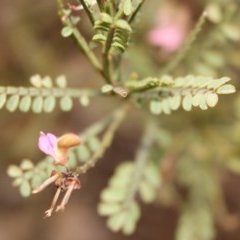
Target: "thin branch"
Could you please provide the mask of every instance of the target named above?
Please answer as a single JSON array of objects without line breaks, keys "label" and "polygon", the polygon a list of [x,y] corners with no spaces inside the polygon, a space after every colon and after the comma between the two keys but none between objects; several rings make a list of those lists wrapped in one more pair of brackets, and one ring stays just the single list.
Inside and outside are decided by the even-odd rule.
[{"label": "thin branch", "polygon": [[93,52],[88,45],[86,41],[78,30],[72,23],[68,17],[67,19],[65,15],[64,14],[63,1],[61,0],[57,0],[58,7],[58,11],[60,18],[61,18],[64,25],[69,27],[73,29],[73,33],[72,35],[75,40],[77,43],[77,45],[84,54],[92,64],[100,73],[102,76],[103,74],[102,67],[97,58]]},{"label": "thin branch", "polygon": [[127,196],[125,202],[126,205],[133,201],[134,198],[138,190],[141,179],[145,169],[145,167],[149,158],[149,155],[150,149],[154,141],[156,132],[156,128],[154,123],[150,122],[146,127],[145,132],[142,137],[140,145],[138,150],[136,154],[134,172],[132,178],[131,185]]},{"label": "thin branch", "polygon": [[206,20],[207,16],[207,12],[205,10],[200,17],[195,27],[190,35],[188,39],[184,45],[177,54],[171,62],[166,67],[161,70],[161,75],[167,74],[173,70],[181,61],[186,55],[193,43],[196,39],[202,28],[202,27]]},{"label": "thin branch", "polygon": [[99,9],[102,13],[104,11],[104,7],[102,3],[102,0],[97,0],[97,4],[99,8]]},{"label": "thin branch", "polygon": [[77,168],[76,171],[79,174],[86,173],[90,168],[94,167],[99,158],[101,158],[106,149],[109,147],[112,142],[114,135],[120,124],[126,115],[127,109],[128,111],[128,105],[123,105],[120,109],[116,110],[113,116],[113,119],[111,123],[108,127],[103,137],[102,136],[101,144],[98,151],[96,151],[90,159],[83,165]]},{"label": "thin branch", "polygon": [[138,5],[130,17],[128,21],[129,23],[129,24],[133,22],[138,12],[139,12],[145,1],[146,0],[142,0]]},{"label": "thin branch", "polygon": [[80,1],[82,5],[90,21],[93,26],[95,21],[95,20],[93,15],[89,8],[85,2],[84,0],[79,0],[79,3]]},{"label": "thin branch", "polygon": [[3,87],[5,86],[0,86],[0,93],[4,93],[10,96],[12,95],[25,96],[29,96],[34,97],[39,96],[46,97],[51,96],[58,97],[62,97],[67,95],[72,98],[78,98],[83,96],[90,97],[105,96],[99,90],[87,89],[64,88],[55,88],[57,87],[49,88],[45,88],[25,87],[16,87],[11,86]]},{"label": "thin branch", "polygon": [[109,51],[111,47],[112,42],[114,35],[115,28],[110,28],[109,32],[108,33],[107,38],[103,51],[102,59],[103,61],[103,70],[106,82],[111,84],[112,81],[110,71]]},{"label": "thin branch", "polygon": [[101,65],[93,52],[90,48],[86,41],[78,30],[79,29],[75,28],[73,30],[73,34],[74,38],[76,41],[78,45],[83,52],[87,57],[94,67],[99,71],[102,76],[103,74]]}]

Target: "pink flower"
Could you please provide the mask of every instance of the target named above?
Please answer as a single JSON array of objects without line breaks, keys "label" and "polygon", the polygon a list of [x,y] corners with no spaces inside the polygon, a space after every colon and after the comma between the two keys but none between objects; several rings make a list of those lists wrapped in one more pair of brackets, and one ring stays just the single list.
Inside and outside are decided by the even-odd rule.
[{"label": "pink flower", "polygon": [[57,158],[54,149],[57,141],[57,137],[54,135],[50,133],[44,134],[46,133],[40,132],[40,135],[38,141],[38,146],[40,150],[46,154],[51,156],[55,159]]},{"label": "pink flower", "polygon": [[152,30],[148,33],[148,42],[155,46],[159,46],[163,48],[167,51],[169,52],[173,52],[177,50],[181,45],[184,39],[184,37],[183,35],[176,26],[168,26],[164,27],[159,27]]},{"label": "pink flower", "polygon": [[156,17],[156,27],[148,32],[147,37],[148,42],[154,46],[161,47],[167,52],[173,52],[179,49],[184,41],[188,30],[189,20],[190,20],[189,11],[186,7],[182,6],[176,6],[169,3],[163,6],[162,6]]},{"label": "pink flower", "polygon": [[48,155],[52,156],[55,160],[55,164],[60,165],[66,165],[67,161],[68,153],[68,149],[75,146],[79,145],[81,142],[80,138],[76,135],[72,133],[69,133],[65,134],[58,138],[54,135],[50,133],[44,134],[46,133],[40,132],[40,134],[38,142],[38,146],[41,151]]}]

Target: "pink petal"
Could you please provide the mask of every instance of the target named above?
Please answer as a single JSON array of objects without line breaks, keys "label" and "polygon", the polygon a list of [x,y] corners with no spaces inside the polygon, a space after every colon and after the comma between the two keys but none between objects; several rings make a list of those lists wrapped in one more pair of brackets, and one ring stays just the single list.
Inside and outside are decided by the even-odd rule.
[{"label": "pink petal", "polygon": [[38,141],[38,146],[41,151],[48,155],[50,155],[54,157],[55,159],[54,145],[55,145],[57,141],[57,137],[54,135],[50,133],[45,134],[42,132],[40,132],[40,135]]},{"label": "pink petal", "polygon": [[181,45],[184,39],[184,33],[181,29],[176,26],[164,26],[166,27],[162,27],[156,28],[152,30],[148,33],[148,40],[150,44],[161,47],[170,52],[176,51]]}]

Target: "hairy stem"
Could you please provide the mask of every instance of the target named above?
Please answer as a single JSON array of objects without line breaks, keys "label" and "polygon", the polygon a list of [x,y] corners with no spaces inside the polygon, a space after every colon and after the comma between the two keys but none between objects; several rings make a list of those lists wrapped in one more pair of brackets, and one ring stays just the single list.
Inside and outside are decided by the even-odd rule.
[{"label": "hairy stem", "polygon": [[115,111],[113,117],[112,121],[109,125],[107,129],[105,134],[103,136],[101,142],[101,146],[100,146],[98,151],[96,151],[90,159],[83,165],[77,168],[76,171],[79,174],[86,173],[90,168],[94,167],[99,158],[101,158],[106,149],[109,147],[112,142],[114,135],[120,124],[126,115],[126,113],[129,107],[128,105],[123,105],[121,108]]},{"label": "hairy stem", "polygon": [[91,11],[90,11],[88,6],[87,5],[84,0],[79,0],[79,3],[80,1],[82,5],[90,21],[93,26],[95,21],[95,20],[93,15]]},{"label": "hairy stem", "polygon": [[130,17],[128,21],[130,23],[132,23],[134,20],[138,12],[139,12],[145,1],[146,0],[142,0],[138,5]]},{"label": "hairy stem", "polygon": [[100,11],[103,12],[104,11],[104,7],[102,3],[102,0],[97,0],[97,3]]},{"label": "hairy stem", "polygon": [[161,70],[161,74],[167,74],[173,70],[181,61],[186,55],[193,43],[196,39],[202,28],[202,27],[206,20],[207,16],[207,12],[205,11],[204,11],[198,21],[195,27],[190,35],[188,39],[184,45],[177,54],[171,62],[166,67]]},{"label": "hairy stem", "polygon": [[64,25],[69,27],[73,29],[73,33],[72,35],[75,40],[77,44],[77,45],[84,54],[88,59],[97,71],[99,71],[102,76],[103,74],[102,67],[97,58],[93,52],[88,45],[86,41],[78,30],[72,23],[68,17],[67,19],[65,15],[64,14],[63,1],[61,0],[57,0],[58,6],[58,11],[60,18],[61,18]]},{"label": "hairy stem", "polygon": [[126,205],[133,201],[134,198],[138,189],[142,176],[144,172],[147,161],[148,161],[150,149],[152,145],[155,138],[156,131],[155,124],[152,122],[146,126],[145,132],[142,137],[141,141],[140,146],[136,154],[134,172],[132,178],[131,185],[127,196],[125,202]]},{"label": "hairy stem", "polygon": [[113,82],[112,81],[110,71],[109,50],[110,50],[113,38],[115,29],[113,28],[111,28],[108,33],[108,34],[104,49],[103,50],[103,56],[102,54],[103,60],[103,70],[106,82],[109,83]]}]

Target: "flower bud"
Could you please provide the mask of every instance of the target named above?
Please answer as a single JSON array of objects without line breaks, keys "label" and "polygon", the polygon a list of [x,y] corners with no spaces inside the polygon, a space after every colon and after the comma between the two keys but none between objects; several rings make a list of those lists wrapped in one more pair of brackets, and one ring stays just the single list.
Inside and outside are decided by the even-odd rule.
[{"label": "flower bud", "polygon": [[81,145],[81,139],[75,134],[71,133],[67,133],[58,138],[55,146],[54,147],[55,153],[57,157],[56,160],[56,164],[61,165],[65,165],[67,161],[68,150],[70,147],[74,147],[79,145],[80,143]]},{"label": "flower bud", "polygon": [[81,140],[76,134],[70,133],[66,133],[68,134],[65,134],[58,138],[57,143],[57,147],[60,148],[68,148],[72,147],[77,146],[80,144],[81,144]]}]

